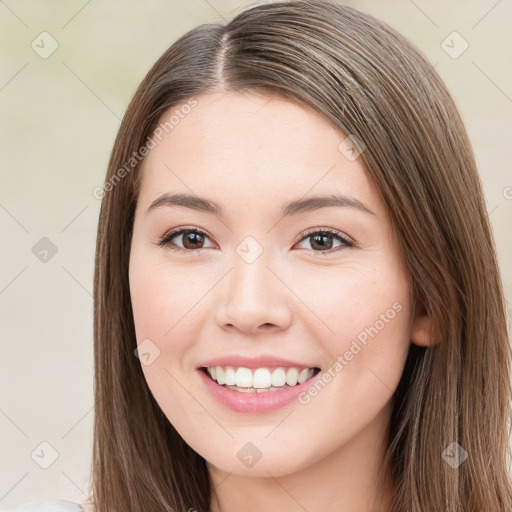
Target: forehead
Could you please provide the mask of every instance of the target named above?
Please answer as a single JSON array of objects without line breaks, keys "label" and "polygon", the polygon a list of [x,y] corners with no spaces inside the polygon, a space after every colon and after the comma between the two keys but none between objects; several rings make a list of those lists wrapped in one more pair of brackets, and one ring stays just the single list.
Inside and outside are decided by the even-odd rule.
[{"label": "forehead", "polygon": [[[224,194],[230,194],[230,203],[237,199],[242,207],[251,199],[251,205],[263,198],[284,200],[303,196],[310,192],[315,194],[342,193],[357,196],[363,201],[375,202],[375,192],[369,180],[361,157],[350,161],[338,146],[347,137],[320,114],[297,103],[282,98],[254,93],[221,92],[197,97],[195,106],[186,109],[176,105],[161,116],[159,137],[152,136],[155,144],[143,162],[140,199],[148,203],[158,194],[179,191],[210,197],[222,203]],[[173,122],[165,127],[172,115]]]}]

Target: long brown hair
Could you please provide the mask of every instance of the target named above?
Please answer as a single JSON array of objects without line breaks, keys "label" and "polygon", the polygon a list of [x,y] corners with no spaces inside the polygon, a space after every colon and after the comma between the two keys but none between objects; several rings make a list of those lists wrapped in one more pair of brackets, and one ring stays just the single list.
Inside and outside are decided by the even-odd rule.
[{"label": "long brown hair", "polygon": [[[129,292],[128,263],[140,172],[140,159],[133,160],[152,135],[165,111],[208,92],[258,90],[296,101],[320,113],[343,133],[355,135],[367,147],[360,157],[383,197],[401,244],[412,283],[414,300],[431,316],[433,338],[440,342],[427,348],[411,344],[403,375],[394,396],[387,459],[397,483],[392,512],[503,512],[512,510],[512,487],[507,467],[510,411],[510,349],[508,341],[505,304],[495,250],[473,152],[463,123],[445,84],[423,55],[406,39],[384,23],[353,8],[330,1],[297,1],[252,6],[224,24],[204,24],[183,35],[158,59],[139,86],[122,121],[108,165],[98,229],[94,289],[95,420],[90,500],[97,512],[209,511],[212,490],[205,459],[188,446],[166,418],[149,390],[135,352],[136,340]],[[456,441],[469,456],[456,468],[447,463],[442,453]]]}]

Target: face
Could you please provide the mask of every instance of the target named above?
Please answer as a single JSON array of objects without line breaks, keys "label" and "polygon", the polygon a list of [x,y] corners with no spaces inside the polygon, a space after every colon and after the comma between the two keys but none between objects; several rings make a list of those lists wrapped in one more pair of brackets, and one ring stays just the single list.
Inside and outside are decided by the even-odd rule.
[{"label": "face", "polygon": [[[137,341],[142,347],[141,366],[150,389],[164,413],[186,442],[212,465],[225,471],[255,476],[284,475],[315,464],[371,432],[382,430],[389,420],[390,400],[400,380],[414,327],[408,276],[386,209],[367,174],[361,157],[356,157],[345,137],[320,115],[289,101],[250,92],[205,94],[166,132],[161,130],[144,162],[131,246],[129,279]],[[297,388],[248,394],[216,385],[199,367],[209,360],[233,356],[252,358],[263,356],[283,358],[285,362],[256,362],[249,371],[266,367],[277,386],[282,374],[293,380],[293,365],[321,370],[300,386],[301,394],[272,404],[271,394],[292,395]],[[185,194],[218,205],[219,210],[210,211],[159,199],[165,194]],[[338,195],[345,200],[315,206],[311,201],[285,209],[288,203]],[[243,387],[246,374],[234,365],[236,383]],[[219,393],[231,395],[229,404],[216,398]],[[267,370],[261,370],[262,381],[252,381],[255,387],[267,379]],[[161,117],[164,123],[178,107]]]}]

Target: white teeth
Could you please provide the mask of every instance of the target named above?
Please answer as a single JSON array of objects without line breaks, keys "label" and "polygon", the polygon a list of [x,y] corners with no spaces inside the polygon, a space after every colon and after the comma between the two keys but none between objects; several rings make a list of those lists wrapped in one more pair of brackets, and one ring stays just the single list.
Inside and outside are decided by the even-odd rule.
[{"label": "white teeth", "polygon": [[222,367],[218,366],[219,367],[215,367],[216,379],[218,383],[222,385],[225,384],[225,373]]},{"label": "white teeth", "polygon": [[302,369],[299,374],[298,377],[298,383],[301,384],[307,380],[309,373],[309,369]]},{"label": "white teeth", "polygon": [[209,375],[221,385],[225,385],[227,388],[245,392],[261,392],[270,391],[286,387],[292,387],[298,384],[301,384],[313,376],[314,372],[313,368],[280,367],[272,369],[264,368],[251,369],[243,367],[236,368],[231,366],[224,367],[218,366],[207,368]]},{"label": "white teeth", "polygon": [[235,376],[236,386],[246,388],[253,387],[253,379],[251,371],[247,368],[241,368],[237,369]]},{"label": "white teeth", "polygon": [[264,393],[272,391],[277,391],[285,388],[289,388],[291,386],[286,385],[282,387],[278,387],[262,388],[258,389],[254,388],[243,388],[236,386],[231,386],[225,385],[224,387],[228,388],[229,389],[241,392],[252,393]]},{"label": "white teeth", "polygon": [[228,385],[235,385],[236,383],[235,371],[233,367],[226,367],[225,372],[225,384]]},{"label": "white teeth", "polygon": [[299,373],[297,368],[290,368],[287,372],[286,379],[286,383],[290,386],[294,386],[297,384],[298,374]]},{"label": "white teeth", "polygon": [[252,380],[252,387],[257,388],[269,388],[272,384],[271,372],[265,368],[259,368],[255,370]]},{"label": "white teeth", "polygon": [[284,369],[285,368],[276,368],[272,373],[272,386],[284,386],[286,383],[286,373]]}]

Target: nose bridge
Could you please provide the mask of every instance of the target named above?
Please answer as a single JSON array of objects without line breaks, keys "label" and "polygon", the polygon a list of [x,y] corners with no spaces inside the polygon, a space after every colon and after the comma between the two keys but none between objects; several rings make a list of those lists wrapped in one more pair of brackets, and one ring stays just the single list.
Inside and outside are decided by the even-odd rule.
[{"label": "nose bridge", "polygon": [[271,324],[284,328],[289,321],[290,316],[286,299],[286,288],[279,280],[270,269],[272,265],[270,248],[264,249],[253,237],[248,237],[237,246],[233,255],[231,271],[227,277],[223,296],[217,314],[217,320],[221,326],[229,324],[247,332],[252,332],[262,325]]},{"label": "nose bridge", "polygon": [[[232,288],[235,293],[242,294],[243,299],[250,299],[264,291],[265,286],[273,286],[269,282],[272,275],[268,267],[272,265],[271,258],[272,249],[269,245],[269,240],[257,239],[253,235],[248,235],[235,247],[232,262],[234,268],[231,276]],[[259,299],[265,299],[261,295]],[[265,247],[262,245],[266,243]]]},{"label": "nose bridge", "polygon": [[251,310],[255,312],[259,309],[266,308],[272,302],[276,292],[275,283],[271,282],[274,277],[268,268],[271,263],[269,256],[270,254],[270,249],[265,250],[254,239],[242,242],[236,249],[236,253],[233,257],[233,270],[231,278],[230,288],[231,296],[234,302],[249,313]]},{"label": "nose bridge", "polygon": [[[270,281],[271,273],[268,268],[270,263],[268,256],[268,250],[263,252],[253,260],[240,255],[237,249],[237,255],[233,259],[233,269],[230,286],[233,296],[236,295],[248,305],[252,302],[259,302],[268,301],[273,292],[274,287]],[[246,255],[250,254],[249,251]]]}]

